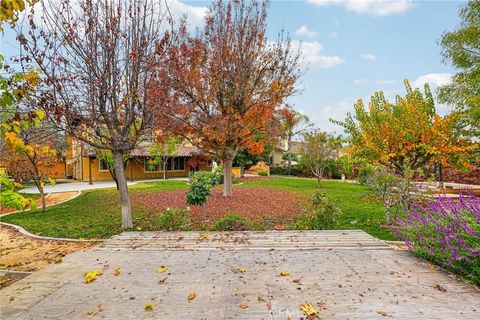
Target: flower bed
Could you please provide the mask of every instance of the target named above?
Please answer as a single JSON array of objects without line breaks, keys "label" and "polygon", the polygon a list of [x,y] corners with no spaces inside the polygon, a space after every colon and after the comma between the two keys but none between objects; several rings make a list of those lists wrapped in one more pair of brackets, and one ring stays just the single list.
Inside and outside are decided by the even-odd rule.
[{"label": "flower bed", "polygon": [[397,220],[399,236],[404,238],[408,246],[415,254],[432,261],[443,267],[460,275],[473,283],[480,284],[480,197],[471,194],[469,195],[462,194],[459,199],[452,199],[441,197],[429,202],[414,202],[409,209],[405,210],[405,216]]}]

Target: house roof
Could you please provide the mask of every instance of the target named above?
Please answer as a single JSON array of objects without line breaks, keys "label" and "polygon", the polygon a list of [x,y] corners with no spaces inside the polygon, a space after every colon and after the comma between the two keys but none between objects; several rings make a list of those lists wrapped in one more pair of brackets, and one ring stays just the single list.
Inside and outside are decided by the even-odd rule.
[{"label": "house roof", "polygon": [[[183,145],[179,145],[175,153],[175,156],[180,157],[190,157],[203,154],[203,152],[198,147],[192,146]],[[150,149],[154,144],[150,142],[142,142],[131,152],[131,156],[138,157],[150,157]],[[87,145],[84,150],[84,156],[96,156],[95,149]]]},{"label": "house roof", "polygon": [[[194,146],[179,145],[175,153],[175,156],[185,157],[189,157],[202,154],[202,151],[198,148]],[[134,149],[131,153],[132,156],[142,157],[146,157],[150,156],[150,148],[151,148],[153,144],[151,143],[142,143]]]}]

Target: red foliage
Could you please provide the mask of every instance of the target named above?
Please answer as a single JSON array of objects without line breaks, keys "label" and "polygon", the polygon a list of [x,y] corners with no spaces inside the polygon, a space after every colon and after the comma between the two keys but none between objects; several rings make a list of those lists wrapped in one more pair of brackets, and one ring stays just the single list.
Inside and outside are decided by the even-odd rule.
[{"label": "red foliage", "polygon": [[[261,222],[263,217],[267,217],[273,219],[277,222],[285,222],[299,215],[302,208],[302,203],[305,199],[301,195],[286,191],[263,187],[237,187],[234,194],[228,198],[223,197],[221,188],[217,186],[214,190],[206,205],[207,214],[207,218],[212,224],[219,219],[226,216],[231,213],[237,213],[253,221]],[[173,191],[166,191],[143,193],[136,193],[131,195],[132,205],[137,208],[155,212],[159,214],[169,208],[186,208],[186,190],[177,190]],[[202,212],[200,207],[190,207],[190,215],[193,221],[198,222],[202,221]]]}]

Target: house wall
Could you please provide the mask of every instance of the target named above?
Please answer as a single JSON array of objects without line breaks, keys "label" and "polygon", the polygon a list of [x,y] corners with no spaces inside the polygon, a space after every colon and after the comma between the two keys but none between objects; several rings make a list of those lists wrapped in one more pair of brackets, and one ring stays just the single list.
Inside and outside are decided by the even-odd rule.
[{"label": "house wall", "polygon": [[[132,180],[147,179],[159,179],[163,178],[163,171],[154,172],[146,171],[144,169],[144,157],[139,157],[129,161],[129,162],[125,170],[125,174],[128,180]],[[91,161],[91,167],[92,181],[112,181],[111,173],[107,170],[100,170],[100,161],[98,158],[90,159],[86,157],[82,157],[83,173],[83,181],[89,181],[89,161]],[[166,178],[187,177],[190,171],[190,167],[186,163],[185,170],[173,171],[167,171]],[[211,167],[207,166],[203,166],[198,169],[206,171],[210,171]],[[81,180],[81,177],[76,178]]]},{"label": "house wall", "polygon": [[51,179],[64,179],[65,177],[65,163],[63,160],[56,163],[48,168],[48,174]]},{"label": "house wall", "polygon": [[284,153],[278,150],[274,149],[272,152],[272,164],[275,165],[279,165],[283,162],[282,158]]}]

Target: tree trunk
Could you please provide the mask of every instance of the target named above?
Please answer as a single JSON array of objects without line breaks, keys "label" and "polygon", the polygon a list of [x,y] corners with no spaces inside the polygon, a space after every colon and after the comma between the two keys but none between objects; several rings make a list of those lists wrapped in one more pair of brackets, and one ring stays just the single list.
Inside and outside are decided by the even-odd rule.
[{"label": "tree trunk", "polygon": [[223,161],[224,182],[223,196],[226,197],[230,197],[232,194],[232,168],[233,158],[224,158]]},{"label": "tree trunk", "polygon": [[112,155],[114,156],[114,161],[115,173],[118,185],[118,188],[121,206],[122,218],[122,228],[124,229],[128,228],[132,228],[133,226],[130,201],[128,191],[127,181],[125,175],[122,156],[121,152],[116,152]]},{"label": "tree trunk", "polygon": [[42,213],[45,212],[46,206],[45,193],[40,181],[39,181],[37,185],[37,187],[39,191],[41,197],[42,207]]},{"label": "tree trunk", "polygon": [[163,180],[166,180],[166,162],[164,161],[162,165],[163,169]]}]

